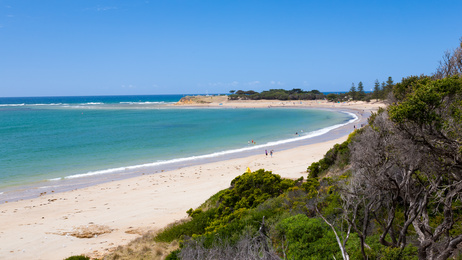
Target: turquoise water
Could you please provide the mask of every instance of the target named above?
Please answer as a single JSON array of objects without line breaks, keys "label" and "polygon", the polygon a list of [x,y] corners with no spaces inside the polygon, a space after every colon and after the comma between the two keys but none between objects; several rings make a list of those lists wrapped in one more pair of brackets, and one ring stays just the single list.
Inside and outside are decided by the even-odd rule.
[{"label": "turquoise water", "polygon": [[0,193],[3,188],[48,180],[100,174],[110,174],[124,168],[190,158],[217,155],[224,152],[252,149],[248,142],[253,140],[260,146],[277,141],[282,142],[300,136],[306,136],[315,131],[334,125],[342,124],[352,119],[350,114],[321,110],[277,108],[248,109],[194,108],[176,107],[168,105],[179,100],[183,96],[164,96],[87,97],[0,99]]}]

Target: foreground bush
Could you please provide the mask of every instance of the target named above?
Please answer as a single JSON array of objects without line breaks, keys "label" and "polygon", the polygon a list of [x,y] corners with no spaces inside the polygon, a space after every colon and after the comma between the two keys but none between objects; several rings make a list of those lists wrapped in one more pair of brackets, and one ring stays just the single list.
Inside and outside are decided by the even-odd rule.
[{"label": "foreground bush", "polygon": [[285,219],[278,223],[276,227],[277,236],[283,243],[281,250],[285,254],[287,259],[322,259],[329,256],[336,255],[339,250],[333,232],[322,220],[315,218],[309,218],[305,215],[299,214]]}]

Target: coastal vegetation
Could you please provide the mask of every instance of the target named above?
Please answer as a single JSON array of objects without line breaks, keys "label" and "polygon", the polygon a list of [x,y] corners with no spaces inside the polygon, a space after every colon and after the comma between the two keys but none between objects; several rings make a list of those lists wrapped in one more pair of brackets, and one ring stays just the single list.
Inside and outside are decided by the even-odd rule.
[{"label": "coastal vegetation", "polygon": [[[393,103],[386,109],[381,110],[371,118],[369,124],[350,146],[352,175],[342,195],[344,218],[364,242],[369,232],[368,227],[380,229],[380,244],[402,250],[409,245],[417,246],[419,259],[447,259],[462,241],[462,196],[461,146],[462,108],[462,78],[458,76],[435,80],[425,76],[407,78],[393,88]],[[365,248],[366,244],[362,242],[360,247]]]},{"label": "coastal vegetation", "polygon": [[378,79],[375,80],[373,89],[369,92],[365,92],[365,86],[361,80],[356,87],[353,82],[348,92],[330,93],[326,95],[326,100],[333,102],[360,101],[364,101],[368,102],[372,100],[386,100],[391,92],[394,84],[392,77],[388,77],[387,81],[380,83]]},{"label": "coastal vegetation", "polygon": [[385,100],[390,93],[394,84],[392,77],[388,77],[387,81],[380,84],[378,80],[375,81],[373,91],[366,93],[364,85],[360,80],[357,89],[354,82],[348,92],[331,93],[325,94],[317,90],[305,91],[299,88],[290,90],[278,89],[271,89],[266,91],[258,92],[251,90],[246,91],[242,90],[234,91],[236,90],[231,90],[228,99],[231,100],[315,100],[326,99],[332,102],[361,101],[366,101],[368,102],[373,99],[378,100]]},{"label": "coastal vegetation", "polygon": [[236,91],[232,90],[230,91],[229,100],[259,100],[263,99],[268,100],[311,100],[324,99],[324,94],[317,90],[305,91],[301,89],[283,90],[285,89],[271,89],[267,91],[257,92],[252,90],[246,91],[240,90]]}]

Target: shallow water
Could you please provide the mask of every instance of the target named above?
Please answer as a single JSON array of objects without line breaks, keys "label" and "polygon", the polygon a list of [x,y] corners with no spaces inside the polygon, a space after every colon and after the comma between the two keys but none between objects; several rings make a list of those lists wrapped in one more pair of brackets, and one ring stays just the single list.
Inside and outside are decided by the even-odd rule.
[{"label": "shallow water", "polygon": [[[182,96],[171,96],[82,97],[14,99],[0,99],[0,134],[1,138],[0,153],[0,192],[11,191],[13,187],[70,185],[86,181],[81,178],[91,176],[93,182],[109,178],[105,175],[135,172],[143,168],[175,163],[177,165],[193,161],[201,161],[220,156],[241,153],[290,142],[298,138],[308,138],[318,133],[327,131],[331,126],[344,124],[354,117],[350,114],[324,110],[277,108],[243,109],[171,107],[170,103],[178,101]],[[57,182],[64,179],[73,181]]]}]

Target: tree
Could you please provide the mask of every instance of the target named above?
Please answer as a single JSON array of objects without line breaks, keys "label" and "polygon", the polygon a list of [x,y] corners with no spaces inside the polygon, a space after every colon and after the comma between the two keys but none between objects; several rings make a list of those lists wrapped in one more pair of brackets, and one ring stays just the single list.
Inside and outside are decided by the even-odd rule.
[{"label": "tree", "polygon": [[363,100],[365,96],[364,87],[362,82],[361,81],[358,83],[358,87],[357,98],[359,100]]},{"label": "tree", "polygon": [[393,82],[394,84],[392,77],[390,77],[392,76],[388,77],[388,79],[386,83],[387,83],[387,88],[390,88],[390,90],[393,86]]},{"label": "tree", "polygon": [[338,98],[340,96],[334,93],[329,93],[326,97],[328,101],[336,101]]},{"label": "tree", "polygon": [[[380,237],[380,243],[387,246],[404,248],[407,244],[406,237],[410,225],[417,216],[416,203],[403,212],[405,224],[398,225],[397,212],[403,207],[399,203],[401,196],[408,198],[408,194],[403,194],[414,184],[410,178],[415,168],[411,162],[421,162],[414,155],[415,148],[410,146],[409,141],[398,134],[393,134],[393,123],[389,120],[386,111],[382,112],[375,116],[370,126],[365,128],[352,144],[350,149],[353,172],[352,180],[343,193],[345,213],[347,211],[348,218],[359,230],[358,234],[363,236],[364,240],[367,235],[367,228],[358,228],[370,225],[373,218],[383,231]],[[357,217],[361,211],[362,218]],[[403,151],[402,147],[408,149]],[[416,192],[415,196],[420,193]]]},{"label": "tree", "polygon": [[356,100],[357,92],[356,93],[356,88],[353,82],[352,85],[350,89],[349,94],[353,100]]},{"label": "tree", "polygon": [[460,46],[451,52],[452,51],[446,51],[444,55],[443,56],[443,60],[439,62],[439,66],[436,71],[434,75],[434,78],[439,79],[456,75],[462,75],[462,38],[460,38]]},{"label": "tree", "polygon": [[385,82],[382,82],[381,85],[381,93],[380,91],[381,95],[380,93],[382,99],[386,99],[387,97],[387,93],[385,93],[386,89],[385,90],[386,86]]},{"label": "tree", "polygon": [[237,91],[235,90],[230,90],[229,92],[232,94],[233,94]]},{"label": "tree", "polygon": [[394,85],[394,83],[392,79],[392,77],[388,77],[388,81],[387,79],[386,84],[383,88],[384,96],[385,99],[388,98],[389,93],[391,93]]},{"label": "tree", "polygon": [[374,84],[374,89],[372,94],[372,98],[375,99],[379,99],[380,97],[380,93],[381,89],[380,88],[380,84],[378,80],[377,78]]},{"label": "tree", "polygon": [[295,89],[295,88],[289,91],[290,94],[296,93],[299,94],[304,92],[299,88]]},{"label": "tree", "polygon": [[386,246],[404,249],[408,243],[411,225],[417,236],[419,259],[447,259],[462,241],[461,223],[462,217],[462,135],[462,78],[454,77],[435,81],[427,76],[407,78],[393,88],[394,103],[386,110],[382,110],[371,117],[369,124],[351,145],[352,178],[343,195],[345,203],[344,207],[354,230],[360,235],[367,236],[367,226],[377,222],[381,231],[380,243]]},{"label": "tree", "polygon": [[307,100],[324,99],[324,94],[316,90],[310,92],[304,91],[301,89],[283,90],[285,89],[272,89],[259,93],[253,90],[245,91],[241,90],[235,91],[233,90],[229,92],[234,93],[228,96],[230,100],[258,100],[262,99],[277,100]]},{"label": "tree", "polygon": [[336,227],[325,218],[316,207],[316,210],[318,214],[323,220],[332,230],[335,236],[337,243],[342,255],[343,260],[349,260],[350,258],[348,253],[346,250],[346,244],[348,241],[350,237],[351,227],[351,225],[347,225],[348,227],[346,233],[346,237],[338,234],[343,232],[337,232]]}]

